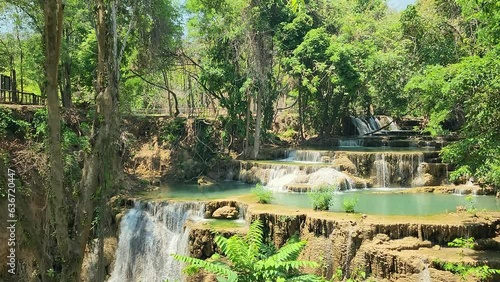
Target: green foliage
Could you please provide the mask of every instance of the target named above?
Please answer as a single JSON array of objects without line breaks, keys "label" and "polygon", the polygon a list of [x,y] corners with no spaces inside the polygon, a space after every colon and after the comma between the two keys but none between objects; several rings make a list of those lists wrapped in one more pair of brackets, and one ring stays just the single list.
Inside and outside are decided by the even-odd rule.
[{"label": "green foliage", "polygon": [[465,197],[465,199],[467,203],[466,208],[468,213],[474,214],[478,211],[477,210],[474,205],[473,198],[473,196],[471,195],[469,195]]},{"label": "green foliage", "polygon": [[185,130],[186,123],[186,119],[182,118],[173,118],[175,119],[168,120],[161,130],[160,141],[164,142],[170,145],[171,146],[176,146],[185,135],[186,133],[186,128]]},{"label": "green foliage", "polygon": [[367,275],[365,271],[360,267],[356,267],[350,274],[349,277],[344,277],[344,274],[341,267],[340,267],[336,269],[331,281],[342,281],[349,282],[366,281]]},{"label": "green foliage", "polygon": [[255,187],[251,189],[251,193],[257,197],[258,198],[258,202],[264,204],[269,204],[274,199],[273,192],[270,190],[265,188],[260,184],[256,184],[256,186]]},{"label": "green foliage", "polygon": [[48,131],[47,118],[48,112],[46,108],[42,108],[44,109],[38,109],[34,114],[33,120],[32,121],[32,125],[34,128],[33,133],[32,135],[34,139],[41,142],[42,141],[46,139],[48,135]]},{"label": "green foliage", "polygon": [[15,117],[10,109],[6,108],[0,107],[0,137],[4,138],[8,135],[15,136],[19,138],[25,138],[30,131],[30,124],[24,120]]},{"label": "green foliage", "polygon": [[358,198],[345,198],[343,201],[342,205],[345,212],[348,213],[354,213],[354,210],[356,206],[358,203]]},{"label": "green foliage", "polygon": [[313,209],[316,210],[328,210],[332,204],[333,202],[333,192],[335,191],[335,187],[333,186],[318,186],[320,187],[315,187],[312,191],[308,193],[308,195],[312,203]]},{"label": "green foliage", "polygon": [[472,173],[469,167],[469,166],[466,165],[458,167],[455,171],[454,171],[450,173],[449,178],[450,181],[455,183],[457,184],[465,180],[466,181],[472,177]]},{"label": "green foliage", "polygon": [[452,247],[456,247],[463,248],[473,249],[475,245],[475,240],[473,237],[465,238],[459,237],[461,238],[455,238],[452,242],[448,242],[448,246]]},{"label": "green foliage", "polygon": [[263,257],[263,224],[259,219],[252,223],[246,236],[237,235],[227,238],[218,235],[214,238],[216,243],[229,262],[223,261],[217,253],[209,260],[203,260],[175,254],[174,258],[189,265],[185,270],[189,275],[201,269],[216,274],[218,281],[252,281],[256,282],[279,281],[322,281],[322,278],[312,275],[303,275],[298,271],[302,267],[318,267],[316,263],[308,261],[301,261],[297,260],[298,256],[307,243],[304,241],[292,242],[288,242],[280,249]]},{"label": "green foliage", "polygon": [[446,262],[436,259],[434,262],[438,268],[454,273],[459,275],[462,281],[468,281],[470,274],[480,281],[488,281],[496,274],[500,274],[500,269],[493,269],[486,265],[480,266],[470,266],[463,263],[458,263]]}]

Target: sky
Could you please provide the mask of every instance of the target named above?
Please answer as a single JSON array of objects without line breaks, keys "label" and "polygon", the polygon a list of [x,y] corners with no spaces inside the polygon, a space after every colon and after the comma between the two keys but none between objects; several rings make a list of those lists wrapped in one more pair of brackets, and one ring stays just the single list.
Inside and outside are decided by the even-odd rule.
[{"label": "sky", "polygon": [[389,7],[390,7],[398,11],[402,11],[403,10],[410,4],[413,4],[417,1],[415,0],[388,0],[387,2]]},{"label": "sky", "polygon": [[[398,11],[401,11],[405,9],[409,4],[413,4],[417,0],[387,0],[388,6]],[[0,18],[0,33],[8,32],[12,30],[12,24],[7,20]],[[180,0],[180,4],[185,3],[185,0]]]}]

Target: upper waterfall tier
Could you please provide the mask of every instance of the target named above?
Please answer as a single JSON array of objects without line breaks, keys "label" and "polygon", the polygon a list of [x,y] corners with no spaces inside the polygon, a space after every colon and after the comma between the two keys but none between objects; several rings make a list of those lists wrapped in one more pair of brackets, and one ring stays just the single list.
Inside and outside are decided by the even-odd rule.
[{"label": "upper waterfall tier", "polygon": [[317,137],[311,138],[303,142],[302,146],[317,148],[322,148],[329,149],[333,148],[352,147],[361,149],[368,148],[381,148],[390,149],[405,148],[411,150],[427,149],[432,150],[440,149],[451,141],[456,141],[456,136],[432,137],[425,133],[413,130],[394,130],[388,131],[382,130],[372,135],[344,137]]},{"label": "upper waterfall tier", "polygon": [[289,150],[285,152],[285,159],[275,161],[241,162],[239,180],[253,183],[260,182],[273,189],[280,190],[300,190],[304,187],[311,187],[323,185],[337,185],[339,190],[369,187],[407,187],[437,185],[441,184],[446,178],[447,168],[445,164],[441,164],[438,153],[434,151],[411,151],[407,150],[401,151],[366,151],[344,150],[340,151],[318,150]]}]

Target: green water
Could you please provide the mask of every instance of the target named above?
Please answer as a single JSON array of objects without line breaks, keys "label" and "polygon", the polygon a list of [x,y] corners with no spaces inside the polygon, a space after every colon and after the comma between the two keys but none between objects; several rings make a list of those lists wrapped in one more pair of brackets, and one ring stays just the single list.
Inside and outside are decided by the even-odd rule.
[{"label": "green water", "polygon": [[177,199],[200,200],[198,201],[221,199],[234,196],[238,196],[250,193],[251,188],[256,187],[254,185],[233,181],[227,181],[209,187],[201,188],[196,184],[174,183],[176,184],[166,184],[160,187],[159,191],[147,192],[140,195],[149,198],[157,199],[168,198]]},{"label": "green water", "polygon": [[[387,189],[383,190],[375,189],[364,189],[337,193],[334,195],[334,202],[331,210],[335,212],[343,212],[342,205],[343,198],[358,198],[358,203],[354,210],[359,213],[386,215],[429,215],[450,212],[454,212],[457,205],[467,206],[468,203],[465,195],[459,195],[424,193],[390,193],[399,189]],[[195,184],[171,184],[163,186],[160,190],[142,194],[148,198],[159,199],[171,198],[169,199],[183,199],[204,201],[205,200],[213,200],[242,195],[249,194],[254,185],[247,184],[239,182],[225,182],[208,188],[201,189]],[[311,203],[307,194],[289,193],[274,193],[275,198],[271,204],[275,204],[300,208],[311,208]],[[500,201],[493,196],[473,196],[472,201],[473,205],[477,210],[500,211]]]},{"label": "green water", "polygon": [[[360,213],[386,215],[429,215],[450,212],[454,212],[457,205],[467,206],[468,202],[465,195],[421,193],[391,193],[390,190],[386,191],[375,191],[378,189],[350,191],[339,193],[334,196],[334,202],[330,209],[333,211],[343,212],[342,203],[345,198],[358,198],[358,203],[354,210]],[[302,207],[311,207],[310,201],[307,195],[301,194],[289,194],[281,193],[276,195],[275,203],[289,206]],[[496,211],[500,210],[500,201],[493,196],[473,196],[472,199],[473,206],[478,210],[483,210]]]}]

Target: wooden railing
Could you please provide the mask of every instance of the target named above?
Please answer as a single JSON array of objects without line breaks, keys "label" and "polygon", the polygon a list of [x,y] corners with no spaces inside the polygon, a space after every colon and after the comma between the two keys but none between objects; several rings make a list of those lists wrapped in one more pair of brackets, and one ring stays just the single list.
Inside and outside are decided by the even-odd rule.
[{"label": "wooden railing", "polygon": [[45,98],[42,97],[34,94],[34,93],[23,92],[4,89],[0,89],[0,103],[7,104],[11,104],[34,105],[44,105],[45,103]]},{"label": "wooden railing", "polygon": [[[179,117],[198,117],[213,118],[226,115],[226,110],[222,108],[212,109],[214,108],[198,107],[190,108],[184,107],[186,108],[179,108]],[[169,108],[150,108],[148,109],[138,109],[132,110],[132,113],[136,115],[144,115],[149,116],[153,115],[164,116],[170,116]],[[172,115],[175,114],[175,110],[176,109],[172,108]]]}]

